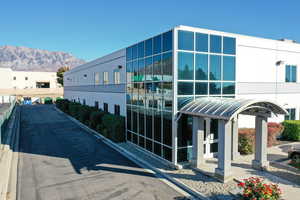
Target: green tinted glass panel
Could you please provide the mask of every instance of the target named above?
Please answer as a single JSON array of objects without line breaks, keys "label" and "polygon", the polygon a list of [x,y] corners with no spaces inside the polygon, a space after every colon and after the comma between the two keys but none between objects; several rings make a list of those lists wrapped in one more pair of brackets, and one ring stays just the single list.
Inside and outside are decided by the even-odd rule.
[{"label": "green tinted glass panel", "polygon": [[195,65],[196,75],[195,79],[198,80],[208,80],[208,55],[206,54],[198,54],[194,55],[196,56],[196,61]]},{"label": "green tinted glass panel", "polygon": [[179,52],[178,53],[178,80],[193,80],[194,74],[194,55],[193,53]]},{"label": "green tinted glass panel", "polygon": [[235,62],[235,57],[231,56],[223,56],[223,80],[232,81],[236,80],[235,79],[235,71],[236,67]]},{"label": "green tinted glass panel", "polygon": [[192,82],[178,82],[178,95],[193,95],[193,93],[194,83]]}]

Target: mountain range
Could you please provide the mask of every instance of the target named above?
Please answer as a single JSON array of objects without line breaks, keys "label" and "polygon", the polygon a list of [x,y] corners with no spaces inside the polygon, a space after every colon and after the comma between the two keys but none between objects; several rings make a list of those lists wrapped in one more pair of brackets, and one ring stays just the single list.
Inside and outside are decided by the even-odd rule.
[{"label": "mountain range", "polygon": [[9,67],[13,70],[18,71],[39,71],[52,72],[56,72],[58,68],[65,66],[72,68],[85,63],[85,61],[77,58],[68,53],[62,52],[50,51],[31,48],[26,47],[8,46],[0,46],[0,66],[5,67]]}]

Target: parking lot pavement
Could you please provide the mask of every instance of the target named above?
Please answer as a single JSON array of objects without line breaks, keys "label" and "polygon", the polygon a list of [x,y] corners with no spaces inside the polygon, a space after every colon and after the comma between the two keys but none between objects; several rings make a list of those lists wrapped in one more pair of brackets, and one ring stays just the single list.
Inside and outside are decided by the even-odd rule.
[{"label": "parking lot pavement", "polygon": [[90,199],[128,199],[132,200],[137,199],[141,200],[176,199],[182,199],[182,195],[170,187],[123,156],[103,143],[103,142],[88,134],[77,125],[62,114],[57,112],[52,106],[42,105],[35,106],[21,106],[21,120],[20,149],[18,173],[18,199],[23,200],[40,200],[45,199],[49,200],[64,199]]}]

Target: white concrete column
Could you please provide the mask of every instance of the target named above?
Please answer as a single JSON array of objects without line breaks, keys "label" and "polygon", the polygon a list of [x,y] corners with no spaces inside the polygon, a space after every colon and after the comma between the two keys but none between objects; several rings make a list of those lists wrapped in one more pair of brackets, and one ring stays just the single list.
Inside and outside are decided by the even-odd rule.
[{"label": "white concrete column", "polygon": [[231,121],[219,120],[218,123],[219,138],[218,147],[218,166],[215,170],[215,176],[223,182],[225,182],[231,179],[231,152],[231,141],[232,143],[231,135],[232,137],[231,130],[232,126]]},{"label": "white concrete column", "polygon": [[193,166],[197,168],[201,167],[201,166],[204,162],[204,119],[200,117],[195,117],[194,115],[193,120],[193,160]]},{"label": "white concrete column", "polygon": [[267,117],[260,116],[256,116],[255,121],[255,132],[256,130],[255,139],[255,158],[252,162],[252,166],[253,168],[261,170],[266,169],[268,168],[269,164],[267,160],[267,140],[268,134],[267,121]]},{"label": "white concrete column", "polygon": [[240,154],[238,151],[238,117],[235,117],[232,121],[232,160],[237,160],[239,158]]}]

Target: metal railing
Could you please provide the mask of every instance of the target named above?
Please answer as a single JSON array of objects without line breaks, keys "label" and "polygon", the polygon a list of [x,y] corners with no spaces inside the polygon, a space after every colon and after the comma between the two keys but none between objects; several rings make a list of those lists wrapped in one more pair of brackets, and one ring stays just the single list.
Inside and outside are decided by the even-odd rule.
[{"label": "metal railing", "polygon": [[14,96],[0,96],[0,145],[4,141],[6,136],[5,135],[5,129],[8,121],[14,108],[16,104],[16,97]]}]

